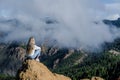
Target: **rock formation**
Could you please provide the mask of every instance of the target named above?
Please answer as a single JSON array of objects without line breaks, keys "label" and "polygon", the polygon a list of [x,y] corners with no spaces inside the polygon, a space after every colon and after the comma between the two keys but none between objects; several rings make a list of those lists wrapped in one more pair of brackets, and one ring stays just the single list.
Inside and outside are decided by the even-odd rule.
[{"label": "rock formation", "polygon": [[23,61],[24,61],[25,57],[25,54],[26,52],[24,48],[20,47],[17,45],[13,43],[14,44],[10,43],[12,44],[8,44],[0,43],[0,66],[1,64],[0,69],[0,74],[3,74],[7,76],[7,75],[11,76],[15,76],[16,74],[16,73],[21,66]]},{"label": "rock formation", "polygon": [[23,64],[20,70],[18,71],[17,76],[17,80],[72,80],[68,77],[65,77],[65,76],[54,73],[53,73],[43,64],[34,60],[26,60]]},{"label": "rock formation", "polygon": [[82,80],[105,80],[103,78],[94,76],[95,77],[93,77],[90,79],[85,78],[87,79],[79,79]]},{"label": "rock formation", "polygon": [[99,77],[92,77],[91,80],[105,80],[103,78]]}]

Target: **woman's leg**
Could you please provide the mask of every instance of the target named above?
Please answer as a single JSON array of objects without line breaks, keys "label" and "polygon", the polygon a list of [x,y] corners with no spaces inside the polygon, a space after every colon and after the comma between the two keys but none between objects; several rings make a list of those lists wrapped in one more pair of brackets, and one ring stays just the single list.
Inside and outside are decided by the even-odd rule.
[{"label": "woman's leg", "polygon": [[31,56],[32,59],[36,59],[35,58],[40,56],[40,50],[36,50],[33,56]]},{"label": "woman's leg", "polygon": [[36,61],[40,61],[39,57],[40,55],[40,50],[36,50],[38,51],[35,51],[36,56],[35,59]]},{"label": "woman's leg", "polygon": [[36,50],[35,53],[36,57],[39,57],[40,55],[40,50]]}]

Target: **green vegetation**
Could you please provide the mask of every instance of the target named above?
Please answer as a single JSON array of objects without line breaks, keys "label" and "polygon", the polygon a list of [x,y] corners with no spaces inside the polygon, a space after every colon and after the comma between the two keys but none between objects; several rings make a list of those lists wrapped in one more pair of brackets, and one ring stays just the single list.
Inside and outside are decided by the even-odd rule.
[{"label": "green vegetation", "polygon": [[9,76],[3,75],[5,74],[0,74],[0,80],[15,80],[15,77]]},{"label": "green vegetation", "polygon": [[79,52],[76,52],[72,54],[72,55],[65,59],[62,59],[58,65],[55,67],[58,69],[62,67],[65,68],[71,67],[77,64],[75,64],[75,63],[79,64],[76,62],[80,59],[81,59],[82,56],[84,56],[84,54]]},{"label": "green vegetation", "polygon": [[[104,52],[95,53],[83,53],[75,51],[73,54],[68,57],[64,59],[66,53],[68,53],[68,50],[67,49],[63,49],[59,50],[56,54],[49,56],[48,56],[42,61],[46,66],[47,64],[47,67],[53,71],[53,72],[65,75],[65,76],[69,76],[73,80],[77,80],[85,78],[90,78],[94,76],[98,76],[104,78],[106,80],[113,80],[119,77],[120,75],[120,67],[119,69],[120,63],[120,54],[116,55],[109,52],[109,50],[113,49],[117,51],[120,51],[120,46],[119,39],[116,39],[115,42],[108,45],[109,44],[106,44],[107,46],[106,50],[102,51]],[[59,61],[56,66],[57,67],[53,68],[54,62],[56,60],[59,59]],[[80,62],[78,61],[81,60]],[[87,54],[87,56],[85,55]]]},{"label": "green vegetation", "polygon": [[62,59],[67,52],[69,50],[65,49],[62,49],[60,50],[55,54],[51,56],[52,55],[48,56],[45,55],[45,59],[43,56],[42,58],[42,62],[51,69],[53,68],[54,62],[55,60],[59,58],[60,59]]},{"label": "green vegetation", "polygon": [[118,38],[113,41],[115,42],[107,43],[103,44],[105,45],[104,48],[106,50],[114,49],[115,50],[120,51],[120,38]]},{"label": "green vegetation", "polygon": [[[93,76],[98,76],[102,77],[107,80],[114,80],[114,79],[119,77],[120,75],[120,67],[119,69],[120,63],[120,55],[117,56],[112,54],[108,52],[103,52],[105,53],[95,53],[91,54],[87,57],[85,58],[83,63],[69,67],[69,64],[66,64],[66,66],[63,61],[63,65],[65,65],[65,68],[64,66],[61,66],[53,70],[55,72],[63,74],[72,78],[72,80],[78,80],[84,78],[91,78]],[[66,63],[68,59],[69,62],[69,57],[67,60],[66,58]]]}]

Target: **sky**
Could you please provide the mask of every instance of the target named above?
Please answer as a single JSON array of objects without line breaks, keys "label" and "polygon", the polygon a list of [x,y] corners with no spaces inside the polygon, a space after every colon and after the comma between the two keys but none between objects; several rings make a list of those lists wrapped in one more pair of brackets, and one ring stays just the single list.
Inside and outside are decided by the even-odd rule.
[{"label": "sky", "polygon": [[[105,9],[106,9],[106,12],[107,14],[104,15],[106,19],[107,18],[107,19],[111,19],[114,20],[120,16],[120,9],[119,8],[120,7],[120,1],[119,0],[96,0],[96,1],[99,1],[101,5],[102,4],[102,6],[104,6]],[[10,16],[10,14],[12,14],[10,11],[10,10],[5,10],[5,9],[2,9],[2,8],[0,9],[0,17],[1,15],[5,17],[7,17]],[[9,2],[7,0],[4,1],[2,0],[0,2],[6,2],[9,5],[7,2]],[[31,3],[32,1],[31,2],[29,1],[29,3],[28,4]],[[2,7],[4,4],[2,4]],[[22,4],[22,2],[20,4]],[[26,0],[27,1],[27,0]],[[12,1],[11,1],[12,2]],[[26,2],[27,3],[27,2]],[[7,6],[6,7],[7,7]]]},{"label": "sky", "polygon": [[117,0],[100,0],[105,4],[112,3],[116,1]]},{"label": "sky", "polygon": [[[0,0],[0,20],[17,20],[19,23],[19,25],[14,25],[14,21],[10,23],[0,23],[0,32],[9,32],[9,34],[4,37],[4,41],[21,40],[27,40],[30,36],[34,36],[35,37],[37,42],[42,42],[48,39],[50,43],[55,40],[60,46],[67,47],[80,47],[84,49],[92,49],[96,48],[100,49],[102,44],[105,42],[113,42],[116,38],[120,37],[120,33],[119,29],[115,27],[111,28],[103,23],[102,22],[103,19],[109,19],[114,20],[118,18],[120,13],[120,9],[119,8],[120,4],[120,0],[112,0],[114,1],[106,0],[57,0],[18,0],[20,1],[14,0]],[[52,21],[52,23],[48,24],[47,25],[46,21]],[[100,24],[95,24],[96,20]]]},{"label": "sky", "polygon": [[112,20],[118,19],[116,18],[120,17],[120,8],[119,10],[120,4],[120,0],[101,0],[102,2],[105,6],[106,10],[108,13],[107,15],[109,15],[105,17]]}]

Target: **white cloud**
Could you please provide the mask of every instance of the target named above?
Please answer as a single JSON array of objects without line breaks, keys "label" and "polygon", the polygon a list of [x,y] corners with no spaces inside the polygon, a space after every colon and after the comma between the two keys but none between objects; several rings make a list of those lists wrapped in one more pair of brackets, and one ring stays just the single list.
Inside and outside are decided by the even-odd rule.
[{"label": "white cloud", "polygon": [[[38,41],[44,40],[47,37],[51,38],[49,39],[54,39],[62,46],[76,47],[77,46],[81,47],[86,48],[90,47],[95,48],[99,47],[102,43],[106,42],[110,42],[114,40],[117,37],[116,34],[119,30],[114,31],[114,35],[113,32],[111,32],[110,28],[102,23],[96,24],[94,24],[94,21],[98,20],[102,20],[104,18],[102,17],[105,13],[105,8],[103,4],[98,0],[53,0],[19,0],[21,1],[13,0],[4,0],[0,1],[0,11],[5,10],[7,15],[8,13],[7,14],[8,9],[10,12],[9,16],[14,19],[15,18],[19,20],[23,25],[19,25],[19,27],[15,28],[12,27],[14,26],[8,25],[10,27],[6,28],[12,32],[7,36],[5,38],[6,41],[11,40],[28,39],[29,36],[34,35]],[[45,22],[46,18],[48,18],[54,21],[57,21],[53,24],[46,24]]]},{"label": "white cloud", "polygon": [[113,14],[109,15],[106,19],[113,20],[118,20],[116,19],[120,18],[120,15],[118,14]]}]

